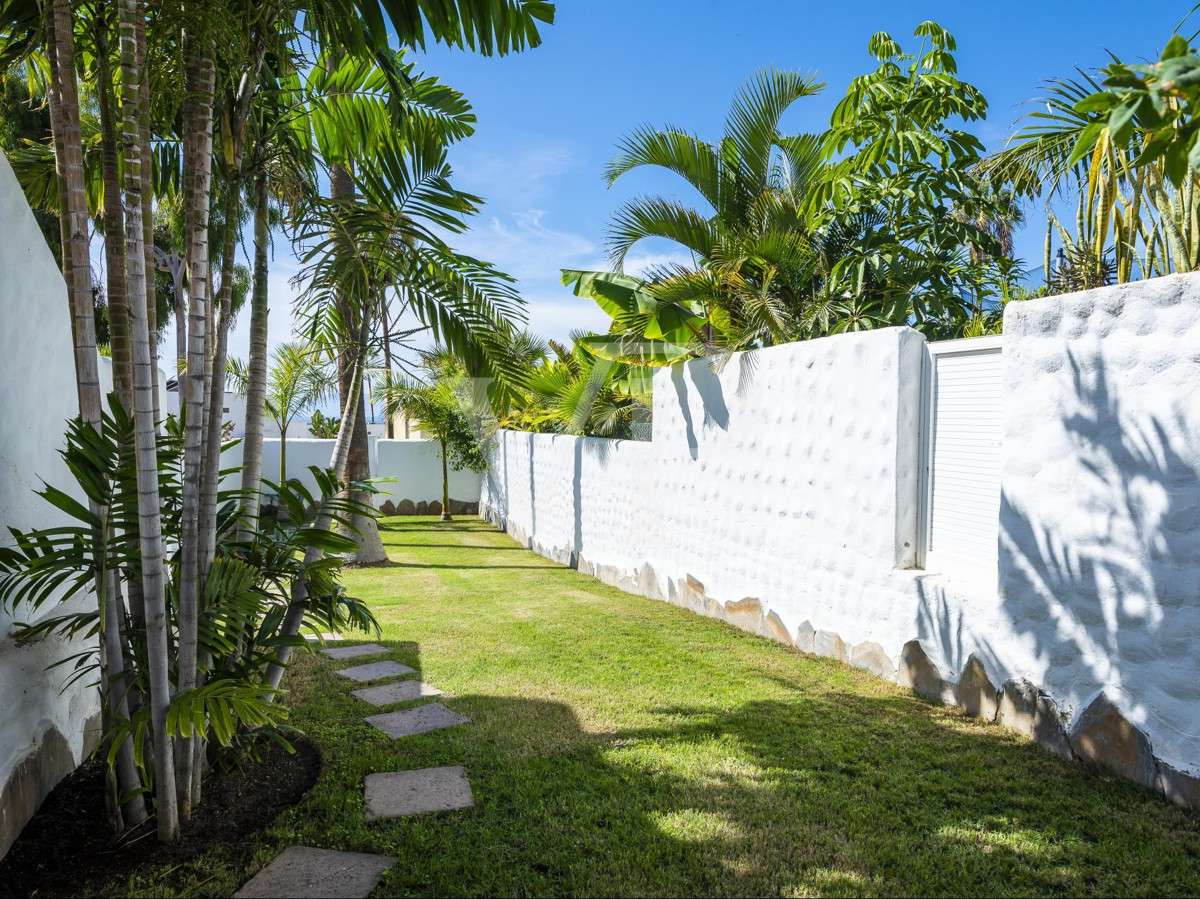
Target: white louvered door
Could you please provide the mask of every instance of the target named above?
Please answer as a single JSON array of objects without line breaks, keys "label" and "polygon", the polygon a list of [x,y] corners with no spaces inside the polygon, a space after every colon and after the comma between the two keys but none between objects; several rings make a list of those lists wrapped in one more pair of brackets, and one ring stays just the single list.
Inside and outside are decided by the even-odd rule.
[{"label": "white louvered door", "polygon": [[926,523],[925,568],[967,570],[982,576],[993,576],[996,568],[1000,495],[1001,454],[1003,434],[1002,343],[998,337],[929,343],[929,381],[926,394]]}]

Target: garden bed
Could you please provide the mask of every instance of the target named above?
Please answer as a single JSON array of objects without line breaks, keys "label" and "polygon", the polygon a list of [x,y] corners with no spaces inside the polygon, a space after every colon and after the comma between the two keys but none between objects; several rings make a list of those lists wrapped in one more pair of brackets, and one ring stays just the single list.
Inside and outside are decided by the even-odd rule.
[{"label": "garden bed", "polygon": [[104,766],[95,756],[57,786],[0,863],[0,898],[74,896],[105,890],[105,885],[153,878],[166,869],[181,865],[217,846],[235,855],[250,851],[248,837],[264,828],[282,811],[298,802],[316,782],[322,764],[318,749],[308,740],[295,740],[292,755],[273,743],[263,747],[261,760],[227,772],[216,770],[206,778],[202,805],[183,826],[179,841],[166,845],[157,841],[153,818],[118,839],[110,832],[104,802]]}]

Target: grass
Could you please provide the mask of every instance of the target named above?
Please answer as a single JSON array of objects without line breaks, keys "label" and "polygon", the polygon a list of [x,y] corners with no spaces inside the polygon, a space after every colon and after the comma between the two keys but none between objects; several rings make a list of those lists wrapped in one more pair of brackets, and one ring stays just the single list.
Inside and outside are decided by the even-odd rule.
[{"label": "grass", "polygon": [[[443,524],[425,517],[386,519],[383,533],[392,563],[347,574],[350,591],[372,603],[393,658],[418,668],[421,678],[447,692],[442,701],[473,720],[467,725],[393,742],[361,721],[370,711],[332,671],[348,664],[306,657],[286,677],[294,723],[320,746],[325,764],[318,784],[302,804],[279,819],[253,846],[220,849],[182,868],[119,886],[135,893],[228,895],[283,848],[296,844],[391,854],[398,859],[374,895],[1175,895],[1200,893],[1200,820],[1134,784],[1068,764],[1015,735],[926,702],[849,666],[804,655],[659,602],[625,594],[533,555],[477,519]],[[473,810],[387,822],[363,823],[362,779],[370,772],[464,764],[477,802]]]}]

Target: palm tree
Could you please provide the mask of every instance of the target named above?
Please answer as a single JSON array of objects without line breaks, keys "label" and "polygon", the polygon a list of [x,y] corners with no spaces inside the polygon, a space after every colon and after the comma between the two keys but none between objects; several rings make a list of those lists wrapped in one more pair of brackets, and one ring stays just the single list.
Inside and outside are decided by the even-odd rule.
[{"label": "palm tree", "polygon": [[815,273],[816,260],[800,208],[821,168],[821,139],[814,135],[784,135],[779,128],[782,116],[797,100],[818,93],[824,86],[809,75],[768,69],[755,74],[735,95],[721,140],[712,144],[678,128],[638,129],[625,137],[604,175],[610,186],[631,170],[647,166],[666,169],[682,177],[705,201],[706,209],[695,209],[676,199],[655,196],[635,199],[619,208],[608,231],[608,250],[615,269],[620,270],[633,246],[647,237],[667,238],[691,252],[694,263],[664,267],[650,273],[651,293],[665,301],[683,303],[706,318],[700,344],[740,347],[756,341],[773,342],[789,339],[801,313]]},{"label": "palm tree", "polygon": [[[1074,201],[1073,235],[1063,245],[1081,265],[1080,248],[1085,248],[1092,258],[1091,267],[1098,270],[1111,253],[1117,282],[1193,270],[1200,264],[1200,195],[1196,170],[1187,167],[1181,189],[1173,188],[1161,157],[1145,163],[1140,158],[1146,146],[1147,136],[1135,130],[1120,140],[1105,127],[1106,117],[1078,106],[1104,88],[1090,73],[1080,71],[1077,76],[1051,79],[1043,90],[1037,109],[1030,112],[1004,149],[985,159],[980,170],[994,182],[1008,185],[1020,198],[1044,198],[1047,205],[1045,277],[1049,287],[1054,272],[1051,257],[1053,238],[1065,225],[1050,209],[1052,203]],[[1084,158],[1075,160],[1073,152],[1083,135],[1097,131],[1099,135]]]},{"label": "palm tree", "polygon": [[[265,385],[265,410],[280,431],[279,483],[286,481],[286,440],[289,427],[300,416],[331,396],[336,388],[336,377],[326,366],[315,363],[313,350],[301,342],[288,342],[277,346],[272,355],[272,363]],[[230,361],[228,375],[232,387],[239,396],[248,397],[251,378],[247,365],[235,359]]]},{"label": "palm tree", "polygon": [[477,416],[471,409],[473,393],[463,364],[443,350],[423,354],[421,364],[424,381],[386,373],[376,389],[384,401],[385,415],[390,418],[402,412],[423,431],[439,442],[442,477],[441,521],[452,521],[448,477],[449,468],[482,471],[487,467],[487,456]]}]

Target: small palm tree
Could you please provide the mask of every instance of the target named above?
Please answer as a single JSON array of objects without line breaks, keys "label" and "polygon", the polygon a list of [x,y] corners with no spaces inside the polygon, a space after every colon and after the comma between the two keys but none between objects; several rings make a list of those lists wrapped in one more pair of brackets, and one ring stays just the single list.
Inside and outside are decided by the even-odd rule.
[{"label": "small palm tree", "polygon": [[387,418],[402,412],[422,430],[438,441],[442,472],[441,521],[452,521],[448,480],[448,469],[483,471],[487,466],[487,452],[477,418],[472,412],[471,386],[461,362],[444,350],[422,354],[421,367],[425,380],[418,380],[386,371],[376,392],[383,398]]},{"label": "small palm tree", "polygon": [[[307,346],[299,342],[279,344],[272,355],[273,363],[268,375],[266,397],[266,412],[280,430],[280,456],[279,483],[286,481],[286,441],[288,429],[298,416],[311,409],[321,401],[333,395],[337,387],[336,376],[330,369],[313,361],[313,355]],[[249,378],[245,363],[236,359],[229,363],[229,378],[234,391],[240,396],[246,396]]]}]

